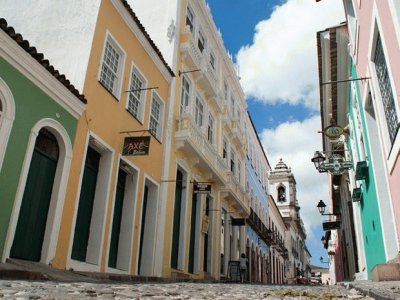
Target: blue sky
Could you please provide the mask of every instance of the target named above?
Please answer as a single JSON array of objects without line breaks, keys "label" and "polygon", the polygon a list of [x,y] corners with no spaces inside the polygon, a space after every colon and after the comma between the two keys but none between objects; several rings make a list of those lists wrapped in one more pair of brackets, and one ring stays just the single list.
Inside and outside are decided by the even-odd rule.
[{"label": "blue sky", "polygon": [[301,215],[307,230],[307,244],[312,256],[311,264],[320,265],[320,255],[327,261],[326,252],[321,243],[322,231],[322,219],[316,207],[319,198],[328,203],[327,180],[326,175],[317,173],[310,160],[315,150],[321,149],[321,136],[317,132],[320,128],[317,70],[316,32],[344,21],[343,6],[340,0],[325,0],[317,3],[313,0],[207,0],[215,22],[221,32],[226,49],[233,55],[233,61],[237,64],[242,86],[245,93],[249,110],[272,168],[273,168],[281,157],[287,165],[291,167],[297,182],[297,196],[301,209]]}]

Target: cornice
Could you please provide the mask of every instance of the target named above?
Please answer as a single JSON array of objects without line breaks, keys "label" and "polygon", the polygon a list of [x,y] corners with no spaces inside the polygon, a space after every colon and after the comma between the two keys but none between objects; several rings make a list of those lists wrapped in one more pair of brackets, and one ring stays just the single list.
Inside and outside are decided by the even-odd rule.
[{"label": "cornice", "polygon": [[[79,118],[85,108],[85,104],[81,101],[86,101],[86,99],[82,100],[78,98],[53,74],[46,67],[36,60],[23,48],[4,31],[0,29],[0,56],[4,59],[42,90],[57,103],[76,118]],[[65,79],[65,75],[60,75],[60,73],[53,68],[54,72]]]}]

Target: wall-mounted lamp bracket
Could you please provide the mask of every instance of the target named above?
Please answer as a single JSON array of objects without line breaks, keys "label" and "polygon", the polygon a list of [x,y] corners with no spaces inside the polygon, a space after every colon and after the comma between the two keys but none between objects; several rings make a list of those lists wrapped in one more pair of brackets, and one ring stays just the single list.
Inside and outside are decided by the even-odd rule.
[{"label": "wall-mounted lamp bracket", "polygon": [[180,71],[179,69],[178,74],[180,77],[182,73],[183,74],[195,72],[201,71],[201,69],[197,69],[193,70],[185,71]]},{"label": "wall-mounted lamp bracket", "polygon": [[362,77],[360,78],[351,78],[343,80],[332,81],[324,82],[321,83],[320,86],[330,84],[344,83],[345,82],[357,81],[370,79],[372,77]]},{"label": "wall-mounted lamp bracket", "polygon": [[124,93],[133,92],[142,91],[147,90],[158,89],[158,87],[150,87],[148,88],[144,88],[136,89],[125,91],[124,92]]}]

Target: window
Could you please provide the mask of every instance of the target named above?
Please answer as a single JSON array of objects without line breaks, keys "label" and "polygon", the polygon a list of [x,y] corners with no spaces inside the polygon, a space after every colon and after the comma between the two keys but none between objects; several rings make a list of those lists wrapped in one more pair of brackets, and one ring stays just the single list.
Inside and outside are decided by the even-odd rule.
[{"label": "window", "polygon": [[226,82],[224,82],[224,100],[227,101],[228,101],[228,86]]},{"label": "window", "polygon": [[279,187],[278,188],[278,202],[285,202],[286,200],[286,194],[285,187],[281,186]]},{"label": "window", "polygon": [[159,140],[161,140],[162,128],[162,120],[163,108],[163,104],[161,100],[156,93],[153,92],[150,116],[149,127],[150,132]]},{"label": "window", "polygon": [[241,114],[240,109],[237,109],[236,113],[238,114],[236,116],[238,121],[242,120],[241,119]]},{"label": "window", "polygon": [[144,78],[140,74],[138,70],[133,66],[132,69],[129,90],[128,97],[127,110],[136,118],[142,122],[142,113],[144,104],[145,94],[143,89],[145,88],[145,82]]},{"label": "window", "polygon": [[194,15],[192,11],[188,5],[187,9],[186,18],[186,26],[189,26],[190,30],[190,31],[193,35],[194,31]]},{"label": "window", "polygon": [[121,80],[122,76],[123,54],[122,50],[117,46],[116,42],[113,41],[110,36],[108,36],[106,42],[103,56],[101,64],[101,70],[99,79],[102,85],[111,93],[118,98],[119,96]]},{"label": "window", "polygon": [[230,168],[231,172],[235,175],[236,173],[236,155],[232,148],[231,147],[230,163]]},{"label": "window", "polygon": [[382,43],[380,35],[378,34],[376,45],[374,60],[379,87],[380,93],[381,93],[382,101],[391,143],[393,144],[397,131],[399,124],[391,85],[387,66]]},{"label": "window", "polygon": [[228,143],[226,138],[224,138],[223,143],[223,159],[227,161],[228,159]]},{"label": "window", "polygon": [[211,50],[210,53],[210,64],[213,70],[215,70],[215,57],[213,52]]},{"label": "window", "polygon": [[205,49],[206,41],[204,36],[202,32],[199,29],[198,40],[198,47],[201,53],[203,53],[204,49]]},{"label": "window", "polygon": [[234,118],[235,114],[235,100],[232,96],[231,98],[230,113],[231,117]]},{"label": "window", "polygon": [[195,122],[199,128],[203,126],[204,106],[201,100],[197,97],[196,96],[195,114]]},{"label": "window", "polygon": [[344,1],[344,5],[347,15],[348,25],[350,37],[351,53],[353,55],[355,55],[358,47],[358,37],[357,39],[358,31],[358,27],[357,20],[352,0],[346,0]]},{"label": "window", "polygon": [[241,162],[238,158],[237,169],[237,178],[240,185],[241,182]]},{"label": "window", "polygon": [[214,136],[214,120],[211,114],[209,114],[208,131],[208,141],[212,144],[213,144]]},{"label": "window", "polygon": [[186,77],[182,77],[182,84],[181,99],[180,114],[186,113],[188,112],[190,97],[190,93],[191,87],[190,83]]}]

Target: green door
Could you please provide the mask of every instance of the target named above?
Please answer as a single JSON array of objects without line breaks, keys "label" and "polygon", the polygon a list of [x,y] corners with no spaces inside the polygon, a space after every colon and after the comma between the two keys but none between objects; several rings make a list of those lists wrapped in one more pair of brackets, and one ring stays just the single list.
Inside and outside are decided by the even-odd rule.
[{"label": "green door", "polygon": [[97,177],[101,155],[89,146],[88,148],[82,182],[77,215],[75,227],[74,238],[71,257],[76,260],[82,261],[86,260],[87,247],[89,238],[92,213],[96,187]]},{"label": "green door", "polygon": [[195,248],[196,226],[196,221],[197,201],[197,194],[193,194],[192,199],[191,220],[190,238],[189,251],[189,260],[188,269],[190,273],[194,273],[194,252]]},{"label": "green door", "polygon": [[125,185],[127,173],[120,169],[119,170],[116,192],[114,208],[114,213],[113,220],[111,237],[109,253],[109,267],[116,268],[117,264],[117,260],[118,248],[120,232],[122,213],[123,206],[123,202],[125,190]]},{"label": "green door", "polygon": [[[208,250],[209,238],[208,232],[204,234],[204,240],[203,259],[203,271],[205,272],[209,272],[208,267],[208,259],[210,254]],[[207,194],[206,198],[205,207],[205,215],[208,219],[210,216],[210,203],[211,199],[209,195]]]},{"label": "green door", "polygon": [[56,138],[47,129],[41,129],[36,140],[23,197],[20,210],[15,234],[10,254],[10,257],[34,261],[40,261],[43,241],[47,220],[48,211],[51,199],[52,191],[59,153],[59,148]]},{"label": "green door", "polygon": [[179,170],[177,170],[176,181],[175,198],[174,211],[173,226],[173,230],[171,256],[171,267],[176,269],[178,266],[179,239],[180,227],[180,218],[182,201],[183,183],[183,173]]},{"label": "green door", "polygon": [[148,186],[145,186],[143,201],[142,207],[142,211],[141,230],[140,237],[139,252],[138,271],[139,276],[140,274],[141,266],[142,254],[143,244],[145,228],[146,220],[147,207],[148,195]]}]

